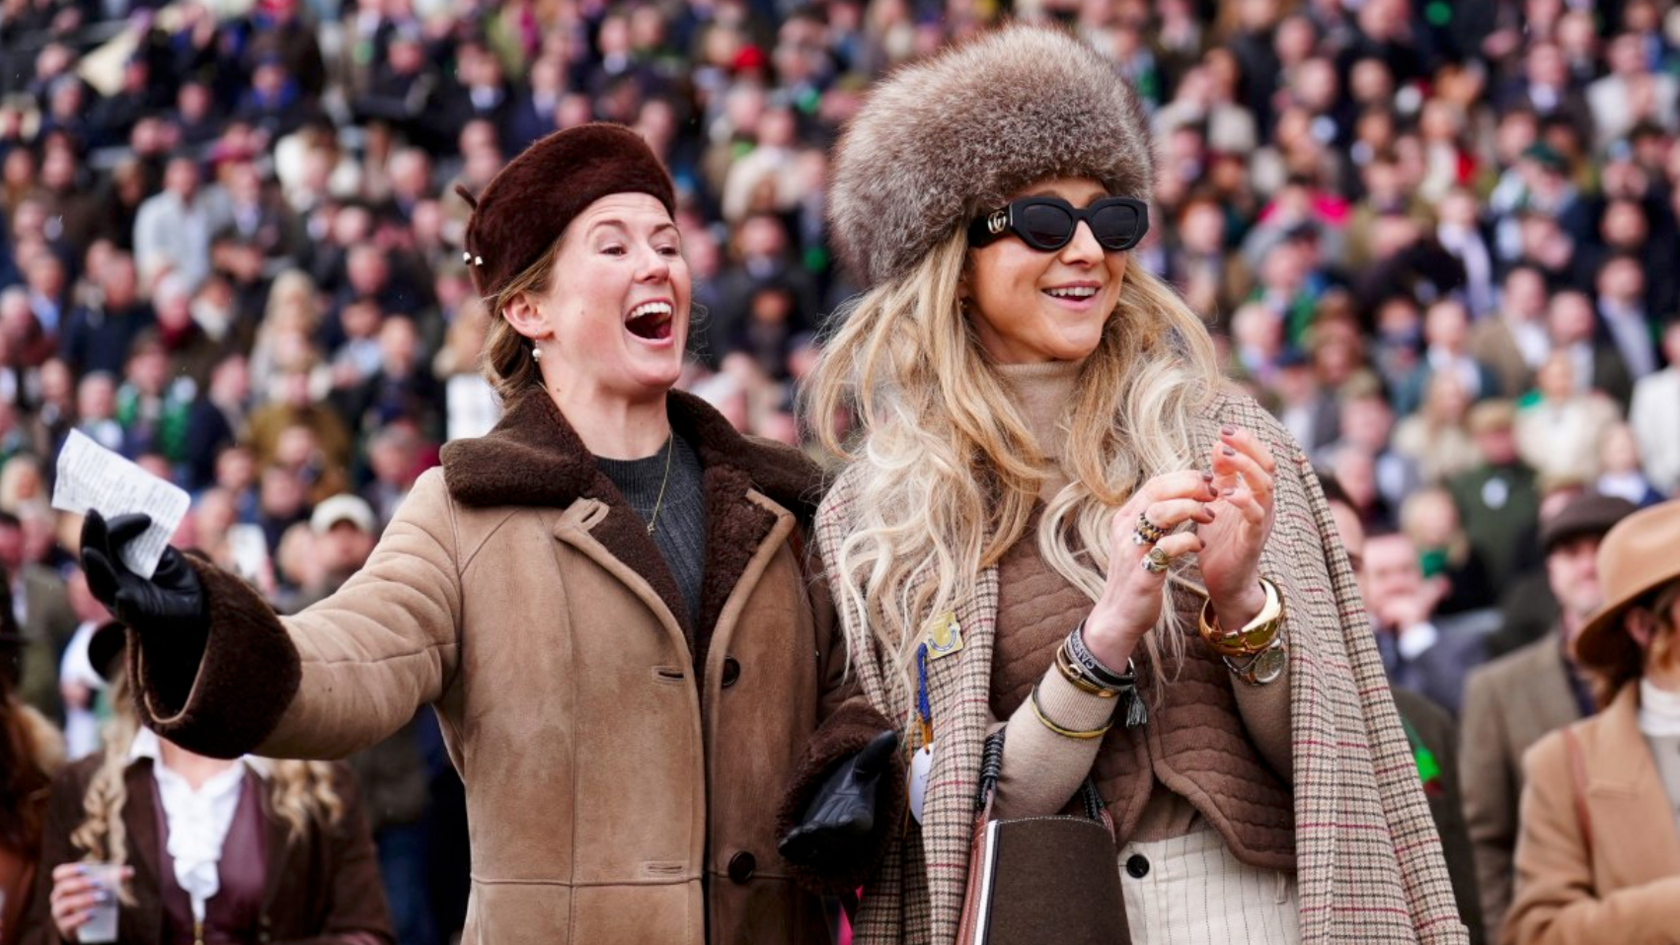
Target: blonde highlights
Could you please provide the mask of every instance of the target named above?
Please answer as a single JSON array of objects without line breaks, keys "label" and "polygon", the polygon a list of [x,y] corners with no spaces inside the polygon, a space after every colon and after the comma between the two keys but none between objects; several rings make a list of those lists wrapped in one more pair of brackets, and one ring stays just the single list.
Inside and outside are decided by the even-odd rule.
[{"label": "blonde highlights", "polygon": [[554,274],[557,258],[564,236],[562,235],[535,261],[494,294],[483,299],[491,320],[484,341],[480,363],[481,372],[506,405],[510,404],[522,396],[545,386],[537,360],[532,356],[532,342],[513,327],[503,313],[506,307],[522,294],[541,295],[549,290]]},{"label": "blonde highlights", "polygon": [[[833,563],[846,578],[835,591],[843,612],[866,620],[878,644],[897,661],[905,687],[922,624],[931,615],[955,610],[979,574],[1025,534],[1047,468],[1036,437],[982,348],[958,298],[969,250],[960,231],[938,246],[912,271],[861,296],[839,315],[810,383],[806,402],[814,430],[823,446],[847,461],[855,494],[849,531]],[[1115,512],[1148,477],[1192,466],[1191,431],[1195,415],[1217,389],[1220,375],[1213,344],[1201,320],[1167,284],[1135,265],[1128,268],[1117,307],[1080,372],[1063,461],[1071,482],[1049,500],[1036,532],[1045,562],[1095,602],[1103,589],[1109,556],[1109,531]],[[848,440],[844,418],[853,416],[862,424],[856,440]],[[1178,633],[1147,636],[1152,653],[1159,635],[1177,652]],[[1170,625],[1174,610],[1169,599],[1162,618]]]},{"label": "blonde highlights", "polygon": [[[110,692],[113,713],[103,732],[99,764],[83,796],[83,821],[73,829],[69,840],[85,861],[125,865],[128,841],[123,816],[128,800],[125,781],[131,744],[140,729],[130,690],[125,678],[120,676]],[[303,839],[312,825],[335,827],[344,816],[344,803],[333,783],[334,766],[318,761],[273,760],[266,781],[269,811],[286,825],[288,838],[294,843]],[[126,884],[118,889],[118,897],[124,904],[135,905]]]}]

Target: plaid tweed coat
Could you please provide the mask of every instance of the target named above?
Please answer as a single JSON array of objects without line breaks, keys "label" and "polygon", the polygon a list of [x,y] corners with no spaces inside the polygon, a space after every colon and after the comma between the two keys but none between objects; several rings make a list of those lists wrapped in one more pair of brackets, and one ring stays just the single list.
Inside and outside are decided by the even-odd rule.
[{"label": "plaid tweed coat", "polygon": [[[1262,557],[1262,571],[1280,585],[1290,608],[1286,629],[1291,645],[1295,818],[1302,937],[1307,944],[1466,943],[1438,838],[1388,687],[1359,592],[1326,502],[1304,454],[1278,422],[1245,395],[1224,392],[1206,407],[1193,439],[1199,456],[1213,443],[1222,424],[1235,424],[1257,432],[1280,460],[1276,480],[1276,523]],[[955,938],[965,885],[983,738],[991,721],[988,700],[998,589],[997,569],[982,570],[956,611],[965,645],[953,656],[928,662],[928,680],[936,747],[920,828],[913,823],[889,848],[879,874],[865,889],[856,929],[859,943],[948,943]],[[895,679],[892,659],[874,640],[864,615],[852,613],[836,593],[852,664],[869,703],[889,719],[909,718],[908,696]],[[848,579],[833,566],[848,529],[855,488],[843,472],[818,511],[816,538],[831,583],[838,588]]]}]

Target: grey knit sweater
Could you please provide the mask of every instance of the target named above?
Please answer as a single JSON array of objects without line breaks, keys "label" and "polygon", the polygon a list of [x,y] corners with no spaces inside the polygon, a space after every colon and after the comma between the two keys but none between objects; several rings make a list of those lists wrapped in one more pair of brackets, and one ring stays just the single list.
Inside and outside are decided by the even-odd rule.
[{"label": "grey knit sweater", "polygon": [[[690,445],[679,436],[673,436],[667,448],[675,449],[669,458],[669,477],[666,481],[667,451],[663,448],[650,457],[633,460],[596,459],[599,468],[613,482],[630,506],[645,522],[651,520],[657,503],[659,511],[652,537],[665,560],[682,594],[691,624],[699,620],[706,540],[706,522],[701,463]],[[664,486],[663,501],[659,499],[662,482]]]}]

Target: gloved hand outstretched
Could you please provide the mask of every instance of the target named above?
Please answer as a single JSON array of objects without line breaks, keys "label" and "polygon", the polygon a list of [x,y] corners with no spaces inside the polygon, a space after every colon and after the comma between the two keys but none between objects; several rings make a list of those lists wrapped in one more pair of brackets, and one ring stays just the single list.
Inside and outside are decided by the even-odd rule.
[{"label": "gloved hand outstretched", "polygon": [[121,514],[108,522],[96,511],[88,511],[81,535],[81,558],[90,591],[121,622],[143,634],[156,631],[207,630],[208,620],[206,597],[198,575],[176,548],[166,547],[154,574],[149,580],[131,571],[121,560],[120,550],[147,530],[152,522],[146,514]]},{"label": "gloved hand outstretched", "polygon": [[898,733],[889,729],[877,735],[858,752],[836,764],[807,806],[801,821],[780,840],[779,850],[788,861],[796,864],[813,865],[857,855],[875,829],[878,818],[899,816],[899,811],[877,811],[879,789],[887,766],[897,763]]}]

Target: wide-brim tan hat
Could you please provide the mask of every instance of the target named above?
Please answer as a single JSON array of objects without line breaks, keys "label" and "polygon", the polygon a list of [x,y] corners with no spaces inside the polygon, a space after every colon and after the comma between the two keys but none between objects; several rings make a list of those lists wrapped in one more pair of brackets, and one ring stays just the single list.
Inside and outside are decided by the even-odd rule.
[{"label": "wide-brim tan hat", "polygon": [[1609,669],[1638,662],[1642,658],[1637,645],[1621,625],[1622,612],[1645,595],[1671,581],[1680,579],[1680,500],[1671,500],[1629,515],[1605,534],[1597,553],[1598,576],[1605,593],[1605,602],[1589,619],[1575,640],[1576,661],[1590,669]]}]

